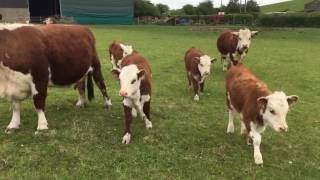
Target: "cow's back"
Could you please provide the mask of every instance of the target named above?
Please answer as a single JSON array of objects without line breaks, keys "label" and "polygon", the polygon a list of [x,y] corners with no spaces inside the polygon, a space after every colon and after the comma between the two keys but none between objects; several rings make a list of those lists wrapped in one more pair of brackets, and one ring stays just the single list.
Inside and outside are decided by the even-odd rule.
[{"label": "cow's back", "polygon": [[1,58],[0,61],[6,66],[15,71],[21,72],[25,74],[30,72],[37,71],[37,69],[41,69],[41,66],[47,66],[46,52],[46,48],[44,40],[44,36],[42,32],[37,29],[33,26],[24,26],[18,28],[14,30],[0,30],[0,54]]},{"label": "cow's back", "polygon": [[185,64],[187,71],[189,71],[194,72],[194,73],[199,71],[198,68],[197,64],[199,63],[196,63],[197,59],[195,58],[199,58],[204,55],[204,53],[198,49],[197,49],[193,47],[191,48],[185,53],[185,56],[184,61],[185,59]]},{"label": "cow's back", "polygon": [[67,85],[75,82],[79,80],[88,70],[90,66],[93,66],[100,63],[97,57],[95,46],[95,40],[93,35],[91,31],[86,27],[78,25],[58,25],[52,24],[54,25],[38,26],[44,33],[46,37],[50,66],[50,70],[52,75],[51,79],[54,84],[59,85]]},{"label": "cow's back", "polygon": [[232,34],[232,31],[224,31],[218,38],[217,43],[217,47],[220,53],[223,54],[233,53],[237,50],[236,49],[238,43],[238,40],[236,36]]},{"label": "cow's back", "polygon": [[256,77],[252,72],[243,65],[239,64],[240,65],[235,65],[231,67],[228,71],[226,75],[226,86],[227,96],[229,96],[232,106],[240,113],[245,105],[247,107],[256,105],[256,101],[258,97],[264,96],[271,93],[270,92],[266,84],[258,79]]}]

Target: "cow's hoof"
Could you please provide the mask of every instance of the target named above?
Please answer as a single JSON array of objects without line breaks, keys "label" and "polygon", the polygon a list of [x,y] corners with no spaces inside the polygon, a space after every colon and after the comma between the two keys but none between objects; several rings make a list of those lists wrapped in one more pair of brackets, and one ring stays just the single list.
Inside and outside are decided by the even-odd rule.
[{"label": "cow's hoof", "polygon": [[11,134],[15,133],[16,130],[17,132],[18,128],[6,128],[5,131],[6,134]]},{"label": "cow's hoof", "polygon": [[146,118],[145,123],[146,129],[151,129],[152,127],[152,122],[147,119]]},{"label": "cow's hoof", "polygon": [[112,106],[111,99],[106,99],[104,104],[104,108],[107,109],[111,108],[109,107]]},{"label": "cow's hoof", "polygon": [[76,108],[83,108],[87,106],[87,102],[77,101],[76,105],[75,103]]},{"label": "cow's hoof", "polygon": [[47,129],[44,129],[40,130],[36,130],[35,133],[36,136],[47,135],[49,135],[49,130]]},{"label": "cow's hoof", "polygon": [[234,126],[232,125],[228,125],[227,129],[227,133],[230,134],[234,133]]},{"label": "cow's hoof", "polygon": [[126,133],[123,137],[122,142],[124,144],[129,144],[131,139],[131,134],[130,133]]},{"label": "cow's hoof", "polygon": [[131,113],[134,118],[138,117],[137,116],[137,112],[135,108],[132,108]]},{"label": "cow's hoof", "polygon": [[194,97],[194,101],[198,102],[200,99],[198,95],[195,95]]},{"label": "cow's hoof", "polygon": [[254,155],[255,163],[257,165],[263,166],[261,165],[263,165],[263,161],[261,153],[257,154]]},{"label": "cow's hoof", "polygon": [[246,138],[247,144],[248,146],[252,146],[253,143],[251,138],[249,136]]}]

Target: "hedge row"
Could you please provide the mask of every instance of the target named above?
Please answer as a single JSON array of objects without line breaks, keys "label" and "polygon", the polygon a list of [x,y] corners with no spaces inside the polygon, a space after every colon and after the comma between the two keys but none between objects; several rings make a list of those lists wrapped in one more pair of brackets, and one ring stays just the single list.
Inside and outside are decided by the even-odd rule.
[{"label": "hedge row", "polygon": [[272,27],[320,27],[320,13],[287,13],[285,14],[279,14],[261,15],[258,19],[257,23],[259,26]]},{"label": "hedge row", "polygon": [[227,24],[238,24],[249,25],[253,25],[254,23],[254,16],[251,14],[225,14],[223,18],[223,22]]}]

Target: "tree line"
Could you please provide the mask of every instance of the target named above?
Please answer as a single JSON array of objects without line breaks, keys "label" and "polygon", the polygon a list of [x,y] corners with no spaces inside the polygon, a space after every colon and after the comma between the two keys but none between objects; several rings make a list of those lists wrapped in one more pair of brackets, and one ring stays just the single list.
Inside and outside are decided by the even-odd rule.
[{"label": "tree line", "polygon": [[134,0],[134,17],[145,16],[155,16],[180,15],[208,15],[215,14],[220,11],[227,13],[237,13],[241,12],[252,13],[256,13],[260,12],[260,8],[255,0],[245,0],[245,4],[240,4],[239,0],[230,0],[228,4],[219,8],[215,8],[211,0],[205,0],[201,2],[196,6],[189,4],[184,5],[181,9],[174,10],[170,10],[169,6],[161,3],[157,4],[153,4],[148,0]]}]

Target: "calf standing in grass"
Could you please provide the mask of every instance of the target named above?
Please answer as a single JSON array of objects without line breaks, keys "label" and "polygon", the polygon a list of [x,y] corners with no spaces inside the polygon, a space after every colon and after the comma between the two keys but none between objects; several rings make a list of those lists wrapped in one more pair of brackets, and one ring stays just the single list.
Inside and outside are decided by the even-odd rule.
[{"label": "calf standing in grass", "polygon": [[232,62],[234,64],[241,63],[248,52],[250,46],[251,40],[251,38],[255,36],[258,32],[259,31],[250,31],[249,29],[245,28],[246,29],[241,29],[237,32],[227,31],[223,32],[219,37],[217,41],[217,47],[219,51],[221,54],[221,59],[223,62],[223,71],[225,71],[229,68],[230,68]]},{"label": "calf standing in grass", "polygon": [[217,60],[214,58],[212,58],[207,55],[206,55],[200,51],[200,50],[193,47],[192,46],[185,54],[185,64],[189,86],[189,87],[193,86],[195,95],[194,98],[195,101],[199,101],[199,91],[203,93],[206,78],[209,76],[211,68],[211,64],[212,64]]},{"label": "calf standing in grass", "polygon": [[131,137],[131,125],[133,116],[137,116],[137,111],[140,115],[140,116],[145,123],[146,129],[152,128],[152,123],[150,120],[150,113],[151,91],[151,70],[149,65],[145,59],[138,53],[134,51],[134,53],[124,58],[121,64],[122,69],[117,69],[120,81],[120,88],[119,95],[123,97],[123,106],[125,115],[126,125],[125,133],[122,140],[122,143],[126,144],[130,143]]},{"label": "calf standing in grass", "polygon": [[254,150],[254,157],[255,163],[259,165],[264,164],[260,150],[261,134],[267,126],[271,127],[275,132],[285,132],[288,130],[288,126],[286,122],[286,116],[290,105],[297,101],[298,97],[296,95],[288,96],[283,92],[271,92],[265,83],[257,79],[256,76],[241,64],[230,67],[226,76],[226,99],[229,112],[229,121],[227,131],[227,133],[234,133],[234,125],[233,120],[236,115],[240,113],[241,123],[241,134],[248,134],[248,143],[252,142]]},{"label": "calf standing in grass", "polygon": [[110,59],[112,64],[112,70],[119,69],[121,68],[121,63],[123,59],[127,56],[132,54],[133,53],[133,49],[132,46],[128,45],[126,45],[122,43],[115,41],[113,41],[111,45],[110,43],[109,50]]}]

